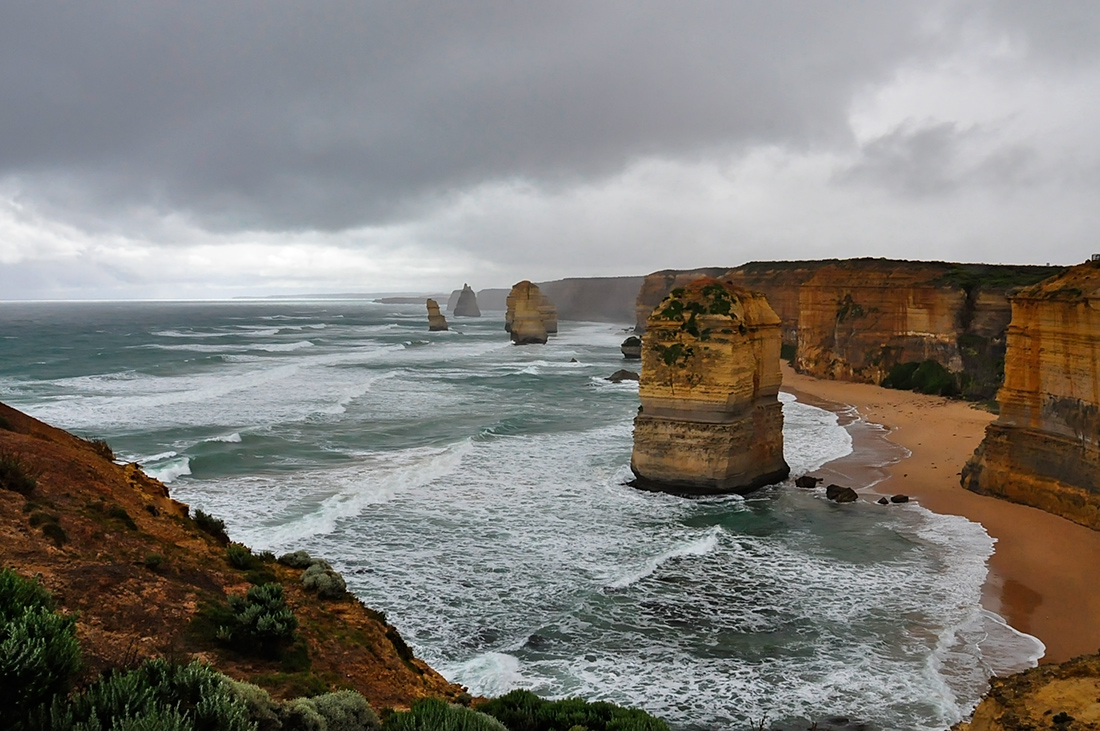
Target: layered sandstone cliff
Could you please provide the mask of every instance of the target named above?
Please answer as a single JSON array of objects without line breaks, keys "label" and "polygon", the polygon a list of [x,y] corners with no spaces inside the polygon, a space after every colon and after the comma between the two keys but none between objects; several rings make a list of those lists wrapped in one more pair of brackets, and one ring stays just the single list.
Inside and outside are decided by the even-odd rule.
[{"label": "layered sandstone cliff", "polygon": [[551,301],[547,295],[543,294],[541,303],[539,306],[539,315],[548,334],[556,334],[558,331],[558,313],[555,304]]},{"label": "layered sandstone cliff", "polygon": [[545,298],[537,286],[526,279],[514,285],[507,298],[507,306],[505,328],[510,334],[512,342],[517,345],[530,344],[543,344],[547,342],[548,332],[543,318]]},{"label": "layered sandstone cliff", "polygon": [[1000,415],[987,429],[986,437],[963,472],[962,483],[969,489],[1037,507],[1100,530],[1100,262],[1087,262],[1017,293],[1012,299],[1012,319],[1008,331],[1004,386],[999,393]]},{"label": "layered sandstone cliff", "polygon": [[651,312],[643,338],[642,369],[639,392],[642,406],[634,423],[634,447],[631,464],[639,487],[689,494],[748,491],[783,479],[789,474],[782,450],[782,411],[777,395],[780,384],[780,321],[763,296],[710,278],[700,278],[674,290]]},{"label": "layered sandstone cliff", "polygon": [[[1017,287],[1029,285],[1062,270],[1057,268],[903,261],[878,259],[855,259],[794,262],[753,262],[724,272],[719,279],[765,294],[782,322],[785,357],[793,357],[796,370],[819,377],[881,383],[895,365],[933,360],[949,372],[953,389],[971,398],[991,398],[1001,382],[1006,329],[1010,314],[1007,295]],[[664,271],[648,276],[637,299],[639,315],[666,286],[696,274]]]},{"label": "layered sandstone cliff", "polygon": [[445,317],[441,314],[439,306],[435,299],[428,298],[426,302],[428,317],[429,331],[444,331],[448,330],[448,325]]},{"label": "layered sandstone cliff", "polygon": [[481,312],[478,306],[477,298],[474,292],[468,283],[464,283],[463,289],[456,296],[452,292],[452,298],[453,302],[448,302],[449,310],[454,316],[463,317],[481,317]]}]

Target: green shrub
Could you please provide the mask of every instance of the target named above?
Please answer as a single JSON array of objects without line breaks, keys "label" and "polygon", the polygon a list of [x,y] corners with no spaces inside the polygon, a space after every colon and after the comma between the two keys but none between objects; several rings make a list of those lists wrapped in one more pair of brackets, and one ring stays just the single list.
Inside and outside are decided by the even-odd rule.
[{"label": "green shrub", "polygon": [[278,558],[278,563],[297,569],[306,569],[315,562],[308,552],[302,550],[298,550],[284,555]]},{"label": "green shrub", "polygon": [[114,461],[115,457],[113,450],[105,440],[99,439],[93,439],[88,442],[91,448],[100,456],[109,461]]},{"label": "green shrub", "polygon": [[220,627],[217,634],[219,640],[242,651],[256,650],[265,655],[276,655],[281,647],[293,641],[298,623],[292,612],[286,605],[283,586],[276,582],[250,588],[245,596],[231,595],[228,600],[233,617],[232,621]]},{"label": "green shrub", "polygon": [[301,577],[301,581],[304,589],[316,593],[321,599],[339,599],[346,595],[346,583],[342,576],[331,567],[327,562],[319,561],[306,568]]},{"label": "green shrub", "polygon": [[926,360],[920,364],[913,373],[912,378],[913,389],[925,394],[949,396],[956,395],[958,391],[954,375],[939,363],[933,360]]},{"label": "green shrub", "polygon": [[28,714],[67,691],[80,665],[80,651],[75,635],[75,617],[55,613],[53,601],[47,590],[36,582],[22,578],[7,568],[0,570],[0,729],[25,729]]},{"label": "green shrub", "polygon": [[165,558],[161,553],[150,553],[145,556],[144,565],[151,570],[156,571],[163,565]]},{"label": "green shrub", "polygon": [[43,536],[50,540],[56,547],[60,547],[66,543],[68,539],[67,533],[58,522],[50,522],[42,525],[41,530]]},{"label": "green shrub", "polygon": [[263,551],[253,554],[263,563],[272,563],[276,561],[276,558],[274,553],[270,551]]},{"label": "green shrub", "polygon": [[433,698],[419,700],[413,703],[410,711],[395,713],[388,717],[384,725],[385,731],[514,731],[497,719],[478,711],[462,706],[449,704],[442,700]]},{"label": "green shrub", "polygon": [[229,539],[225,529],[225,524],[223,520],[214,517],[206,513],[200,509],[196,509],[193,520],[199,529],[217,539],[223,543],[228,543]]},{"label": "green shrub", "polygon": [[890,370],[886,378],[882,381],[881,386],[888,388],[899,390],[912,390],[913,386],[912,379],[913,374],[919,366],[920,362],[906,362],[894,365]]},{"label": "green shrub", "polygon": [[355,691],[344,690],[308,698],[299,698],[286,702],[281,709],[280,715],[283,725],[283,731],[374,731],[381,728],[380,721],[364,697]]},{"label": "green shrub", "polygon": [[235,693],[235,686],[224,676],[209,666],[197,662],[186,665],[173,664],[160,658],[147,661],[135,670],[113,674],[100,680],[67,700],[56,699],[43,720],[42,726],[53,731],[98,731],[102,729],[177,729],[181,731],[255,731],[256,727],[250,719],[248,705]]},{"label": "green shrub", "polygon": [[669,731],[667,724],[641,710],[621,707],[607,702],[590,702],[576,698],[548,701],[526,690],[516,690],[481,705],[478,710],[499,720],[511,731],[555,731],[580,726],[592,731]]},{"label": "green shrub", "polygon": [[226,547],[226,557],[230,565],[236,568],[246,570],[251,570],[258,567],[260,563],[259,559],[254,555],[249,547],[239,543],[231,542]]},{"label": "green shrub", "polygon": [[28,522],[31,527],[38,527],[50,523],[58,523],[60,519],[58,515],[39,510],[37,510],[28,515]]},{"label": "green shrub", "polygon": [[37,480],[24,467],[18,459],[10,455],[0,455],[0,489],[4,489],[28,496],[33,492],[37,485]]},{"label": "green shrub", "polygon": [[130,530],[137,530],[137,526],[126,510],[120,506],[115,505],[110,508],[107,513],[108,517],[119,521]]},{"label": "green shrub", "polygon": [[5,416],[0,415],[0,430],[14,431],[14,430],[9,420]]}]

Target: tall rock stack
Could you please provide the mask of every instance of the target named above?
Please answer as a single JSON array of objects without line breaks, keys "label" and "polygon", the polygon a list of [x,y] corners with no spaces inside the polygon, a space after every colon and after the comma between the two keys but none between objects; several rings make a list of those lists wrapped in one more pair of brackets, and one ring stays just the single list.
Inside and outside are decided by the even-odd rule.
[{"label": "tall rock stack", "polygon": [[777,396],[780,383],[781,322],[763,295],[711,278],[702,278],[676,288],[650,313],[643,338],[640,394],[642,406],[634,422],[634,447],[631,465],[639,487],[683,494],[745,492],[785,479],[790,471],[783,457],[782,410]]},{"label": "tall rock stack", "polygon": [[1033,506],[1100,530],[1100,262],[1087,262],[1018,292],[1011,298],[1012,318],[1008,329],[1004,387],[999,392],[1000,413],[962,473],[962,485],[970,490]]},{"label": "tall rock stack", "polygon": [[514,285],[507,299],[506,328],[510,334],[512,342],[516,345],[531,344],[545,344],[548,338],[547,329],[542,318],[542,310],[544,298],[538,287],[529,281],[525,280]]},{"label": "tall rock stack", "polygon": [[439,306],[435,299],[428,298],[426,302],[428,317],[429,331],[444,331],[448,330],[448,324],[444,316],[441,314]]},{"label": "tall rock stack", "polygon": [[459,295],[457,303],[452,310],[453,316],[466,317],[480,317],[481,313],[477,302],[476,295],[472,289],[468,284],[464,283],[463,289]]}]

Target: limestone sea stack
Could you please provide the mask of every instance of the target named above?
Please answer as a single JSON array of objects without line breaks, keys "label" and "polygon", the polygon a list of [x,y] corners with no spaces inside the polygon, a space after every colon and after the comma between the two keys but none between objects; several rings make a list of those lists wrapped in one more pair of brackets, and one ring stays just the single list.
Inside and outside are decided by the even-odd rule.
[{"label": "limestone sea stack", "polygon": [[458,301],[452,311],[452,315],[460,317],[480,317],[481,313],[477,302],[476,295],[472,289],[468,284],[464,283],[463,288],[459,296]]},{"label": "limestone sea stack", "polygon": [[544,298],[538,287],[529,281],[524,280],[514,285],[507,299],[506,328],[510,333],[512,342],[516,345],[531,344],[546,344],[548,337],[547,330],[542,318],[542,310]]},{"label": "limestone sea stack", "polygon": [[428,317],[429,331],[444,331],[448,330],[448,324],[444,316],[441,314],[439,306],[436,300],[429,298],[426,302]]},{"label": "limestone sea stack", "polygon": [[1012,315],[1007,334],[1004,384],[997,397],[1000,405],[999,418],[988,426],[984,440],[962,472],[962,485],[971,490],[1036,507],[1100,531],[1100,322],[1100,261],[1089,261],[1018,292],[1011,299]]},{"label": "limestone sea stack", "polygon": [[742,493],[786,479],[790,470],[783,457],[781,405],[777,396],[780,383],[781,322],[763,295],[711,278],[701,278],[674,289],[650,314],[642,341],[642,368],[639,391],[642,406],[634,422],[634,446],[631,464],[638,487],[682,494]]},{"label": "limestone sea stack", "polygon": [[620,349],[623,355],[624,359],[633,360],[641,360],[642,342],[640,338],[632,335],[621,343]]}]

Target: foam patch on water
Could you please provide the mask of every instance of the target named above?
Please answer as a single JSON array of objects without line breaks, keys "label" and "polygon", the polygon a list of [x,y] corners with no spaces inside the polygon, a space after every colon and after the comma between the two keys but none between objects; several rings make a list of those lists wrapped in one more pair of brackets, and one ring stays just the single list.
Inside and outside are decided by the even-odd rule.
[{"label": "foam patch on water", "polygon": [[779,399],[782,404],[784,419],[784,457],[791,469],[792,478],[817,470],[826,463],[850,454],[853,449],[852,437],[843,427],[839,426],[837,414],[799,402],[791,393],[779,392]]},{"label": "foam patch on water", "polygon": [[191,474],[190,457],[183,456],[160,460],[155,459],[141,463],[143,471],[149,476],[166,484],[170,484],[180,477]]},{"label": "foam patch on water", "polygon": [[720,528],[716,527],[705,532],[700,538],[673,547],[655,556],[647,558],[638,566],[627,570],[616,578],[612,579],[606,586],[610,589],[622,589],[638,582],[651,575],[669,560],[689,556],[702,556],[714,550],[718,544],[718,538],[721,532]]}]

